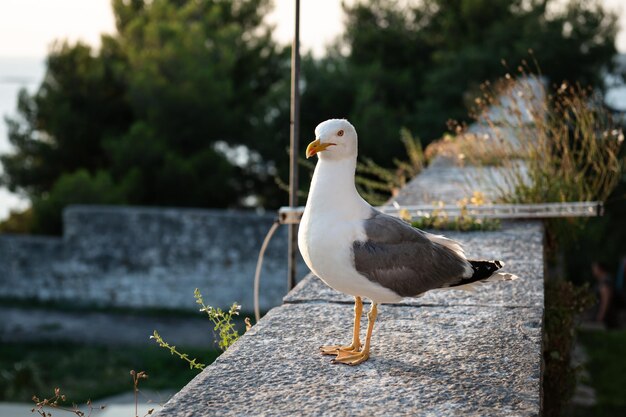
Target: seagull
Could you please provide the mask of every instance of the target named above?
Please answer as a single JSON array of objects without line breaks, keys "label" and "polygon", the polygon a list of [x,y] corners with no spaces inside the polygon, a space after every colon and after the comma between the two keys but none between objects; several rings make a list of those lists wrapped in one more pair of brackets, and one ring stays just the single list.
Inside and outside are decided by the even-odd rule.
[{"label": "seagull", "polygon": [[[398,302],[406,297],[416,297],[434,289],[462,289],[471,290],[473,286],[486,281],[516,280],[516,275],[497,272],[504,264],[499,261],[482,261],[468,260],[461,245],[455,241],[417,229],[398,218],[387,215],[375,209],[360,196],[355,185],[358,142],[356,128],[345,119],[332,119],[320,123],[315,130],[316,139],[307,146],[306,157],[318,156],[307,201],[298,232],[298,245],[304,260],[310,270],[329,286],[339,291],[353,296],[355,300],[352,342],[348,345],[320,346],[322,355],[334,355],[333,363],[357,365],[368,360],[370,353],[370,341],[377,314],[377,304]],[[360,322],[363,309],[363,297],[371,300],[365,344],[360,341]]]}]

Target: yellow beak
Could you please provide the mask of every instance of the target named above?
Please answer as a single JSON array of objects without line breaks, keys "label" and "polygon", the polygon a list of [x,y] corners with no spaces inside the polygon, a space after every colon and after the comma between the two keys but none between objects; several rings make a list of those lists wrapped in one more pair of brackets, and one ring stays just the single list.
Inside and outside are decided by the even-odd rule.
[{"label": "yellow beak", "polygon": [[331,142],[324,143],[320,143],[320,139],[316,139],[307,146],[306,151],[306,158],[309,158],[316,154],[316,153],[321,152],[328,148],[329,146],[336,145],[335,143],[329,143]]}]

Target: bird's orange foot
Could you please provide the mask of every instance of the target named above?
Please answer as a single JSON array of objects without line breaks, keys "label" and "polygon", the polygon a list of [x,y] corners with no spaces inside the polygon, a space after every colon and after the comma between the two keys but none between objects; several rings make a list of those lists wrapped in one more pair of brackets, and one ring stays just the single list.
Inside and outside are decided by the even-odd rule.
[{"label": "bird's orange foot", "polygon": [[347,346],[336,345],[322,346],[320,348],[322,355],[332,355],[336,356],[342,353],[356,353],[359,351],[360,345],[355,347],[356,345],[352,344]]},{"label": "bird's orange foot", "polygon": [[352,365],[352,366],[360,364],[368,360],[369,356],[369,351],[365,350],[361,351],[351,351],[353,352],[345,351],[341,351],[338,353],[336,358],[330,362],[334,364],[342,363],[340,364]]}]

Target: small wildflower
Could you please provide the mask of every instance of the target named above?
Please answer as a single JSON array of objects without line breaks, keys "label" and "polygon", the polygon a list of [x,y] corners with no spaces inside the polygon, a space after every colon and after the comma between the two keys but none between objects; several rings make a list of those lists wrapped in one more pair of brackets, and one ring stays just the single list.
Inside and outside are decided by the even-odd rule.
[{"label": "small wildflower", "polygon": [[401,208],[398,212],[400,218],[406,221],[410,221],[412,217],[409,211],[405,208]]},{"label": "small wildflower", "polygon": [[475,191],[472,196],[470,200],[473,205],[484,205],[485,203],[485,199],[484,194],[478,191]]}]

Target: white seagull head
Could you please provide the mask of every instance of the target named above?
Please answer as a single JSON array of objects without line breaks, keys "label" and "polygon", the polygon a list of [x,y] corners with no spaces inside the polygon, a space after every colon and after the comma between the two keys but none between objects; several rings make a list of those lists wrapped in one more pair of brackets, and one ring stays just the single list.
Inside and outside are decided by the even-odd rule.
[{"label": "white seagull head", "polygon": [[323,122],[318,125],[315,130],[316,139],[308,145],[306,152],[306,157],[308,158],[314,155],[318,154],[320,159],[329,160],[337,160],[349,158],[356,159],[358,148],[358,142],[356,130],[353,125],[344,119],[331,119]]}]

